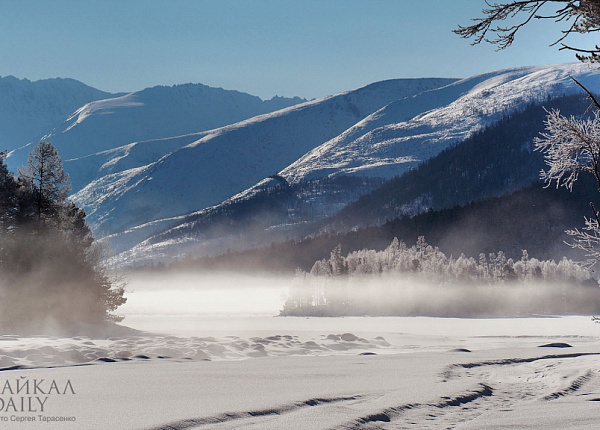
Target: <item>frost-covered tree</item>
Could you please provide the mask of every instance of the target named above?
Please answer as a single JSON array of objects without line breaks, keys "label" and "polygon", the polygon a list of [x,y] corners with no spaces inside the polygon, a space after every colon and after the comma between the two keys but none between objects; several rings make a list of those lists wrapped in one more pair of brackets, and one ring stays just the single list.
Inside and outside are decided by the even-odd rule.
[{"label": "frost-covered tree", "polygon": [[[359,314],[366,310],[364,300],[371,300],[380,294],[371,294],[370,288],[379,281],[386,285],[385,292],[375,286],[375,290],[382,294],[381,300],[384,311],[394,314],[394,302],[401,307],[404,300],[409,300],[412,294],[406,285],[434,285],[445,295],[467,287],[484,288],[489,292],[500,291],[503,285],[508,293],[516,288],[534,292],[542,285],[551,290],[558,287],[566,292],[571,288],[575,296],[583,293],[600,306],[600,294],[597,288],[587,288],[596,285],[588,269],[565,258],[557,263],[553,260],[543,261],[530,257],[525,249],[522,253],[522,257],[516,262],[501,251],[486,258],[482,253],[477,260],[462,254],[457,258],[448,257],[436,247],[427,244],[421,236],[415,245],[408,247],[403,242],[395,239],[386,250],[378,251],[365,249],[353,252],[344,257],[336,247],[333,253],[347,268],[347,273],[333,273],[329,260],[317,260],[310,273],[298,272],[282,313],[286,315],[340,315]],[[381,312],[371,308],[370,312]],[[420,270],[413,270],[416,265]]]},{"label": "frost-covered tree", "polygon": [[341,244],[339,244],[331,251],[329,263],[331,268],[331,272],[333,276],[340,276],[347,273],[347,264],[342,254],[341,248]]},{"label": "frost-covered tree", "polygon": [[[554,183],[558,187],[563,186],[571,190],[580,173],[587,172],[595,177],[600,192],[600,111],[596,110],[590,118],[563,117],[558,111],[551,111],[546,122],[547,132],[535,141],[535,149],[543,152],[548,169],[541,172],[541,176],[549,186]],[[566,232],[573,237],[572,247],[583,250],[590,259],[588,263],[592,265],[600,260],[600,220],[594,204],[590,203],[594,217],[585,218],[585,227],[581,229],[574,229]]]},{"label": "frost-covered tree", "polygon": [[[485,1],[487,8],[482,10],[484,17],[474,19],[474,24],[467,26],[459,26],[454,32],[465,38],[474,38],[473,45],[485,41],[497,45],[499,49],[505,49],[512,44],[518,31],[533,20],[549,19],[566,26],[552,45],[561,44],[560,49],[574,50],[579,61],[595,63],[600,62],[600,48],[597,44],[592,48],[586,49],[567,45],[564,41],[571,35],[576,33],[583,34],[600,32],[600,0],[516,0],[499,3]],[[588,172],[595,176],[600,192],[600,103],[590,91],[573,78],[575,82],[586,92],[595,109],[590,118],[563,117],[557,109],[549,112],[546,123],[546,132],[534,142],[537,150],[543,153],[549,169],[541,171],[541,177],[548,185],[555,183],[557,187],[563,186],[571,190],[580,172]],[[594,217],[585,219],[585,227],[566,231],[573,239],[569,246],[583,250],[588,258],[588,264],[593,265],[600,261],[600,218],[594,204],[590,203]]]}]

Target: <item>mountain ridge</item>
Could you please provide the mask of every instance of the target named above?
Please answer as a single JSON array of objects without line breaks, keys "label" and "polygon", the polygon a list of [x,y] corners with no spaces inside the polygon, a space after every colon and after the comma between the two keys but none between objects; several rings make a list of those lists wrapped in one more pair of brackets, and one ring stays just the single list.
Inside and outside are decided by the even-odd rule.
[{"label": "mountain ridge", "polygon": [[24,160],[15,160],[15,152],[20,148],[35,143],[44,137],[55,124],[62,121],[75,110],[84,104],[101,99],[111,98],[118,95],[96,89],[76,80],[68,78],[56,78],[33,81],[26,79],[20,79],[11,75],[4,77],[0,77],[0,148],[9,150],[10,155],[6,163],[14,170]]},{"label": "mountain ridge", "polygon": [[[96,180],[73,196],[74,201],[86,208],[93,226],[104,234],[111,234],[161,218],[167,218],[191,212],[189,202],[196,204],[194,210],[199,210],[219,203],[279,171],[314,147],[342,132],[376,109],[407,93],[416,93],[454,80],[436,79],[418,80],[395,80],[372,84],[356,90],[293,106],[271,113],[261,115],[198,135],[199,139],[165,155],[155,162],[124,171],[112,173]],[[108,220],[107,213],[120,222]]]},{"label": "mountain ridge", "polygon": [[[458,139],[451,133],[442,134],[442,143],[435,150],[429,149],[429,155],[425,160],[431,159],[445,149],[455,144],[459,144],[487,126],[497,123],[511,113],[526,109],[529,104],[541,103],[546,100],[566,94],[581,94],[582,101],[586,95],[567,77],[574,72],[579,72],[578,77],[588,83],[592,82],[591,88],[597,91],[600,87],[600,76],[591,69],[574,64],[545,67],[538,66],[498,72],[492,72],[483,76],[471,78],[472,85],[462,85],[466,90],[461,92],[457,100],[442,107],[419,114],[414,121],[418,121],[424,117],[439,128],[433,130],[439,134],[445,124],[452,123],[457,131]],[[197,244],[197,252],[202,253],[202,246],[210,247],[210,249],[227,248],[227,240],[233,240],[239,242],[240,238],[234,237],[227,239],[223,236],[223,243],[213,241],[202,245],[204,238],[200,236],[196,238],[189,234],[189,227],[185,227],[185,216],[179,228],[171,224],[169,228],[174,231],[178,229],[182,232],[181,241],[185,241],[187,252],[192,252],[194,240]],[[154,249],[160,249],[161,255],[177,254],[178,240],[171,237],[161,243],[153,240],[142,242],[136,249],[139,257]],[[261,190],[278,185],[271,179],[265,179],[231,199],[248,199]],[[381,110],[359,122],[353,127],[360,127],[367,121],[380,120],[381,112],[397,104],[393,102]],[[290,176],[285,169],[277,174],[292,184],[302,180],[313,180],[312,176],[306,175],[300,179]],[[461,117],[466,108],[472,115],[462,124],[453,124],[448,118]],[[307,153],[312,156],[320,151],[340,138],[335,138]],[[506,107],[503,109],[485,109],[491,104]],[[473,102],[482,100],[482,96],[490,98],[486,104]],[[130,261],[136,257],[130,253],[122,255]],[[429,138],[432,126],[425,129],[425,138]],[[420,210],[426,210],[430,205],[424,200]],[[496,103],[497,99],[490,96],[494,94],[502,99],[504,103]],[[319,175],[324,178],[339,176],[326,173]],[[543,111],[538,125],[543,128]],[[414,166],[425,161],[421,159],[414,161]],[[445,91],[443,87],[428,93]],[[339,136],[343,138],[349,134],[347,130]],[[533,169],[531,181],[539,169]],[[398,170],[398,177],[407,170]],[[369,207],[376,208],[378,203],[372,203]],[[525,186],[531,182],[524,181],[520,186]],[[374,220],[366,220],[368,224],[373,225]],[[326,204],[328,199],[319,198]],[[395,128],[394,122],[388,128]],[[381,142],[376,142],[372,145],[381,145]],[[515,190],[506,188],[504,192]],[[422,97],[425,93],[413,97]],[[544,85],[539,85],[541,79]],[[530,149],[530,143],[525,146]],[[287,222],[282,218],[281,223]],[[479,123],[473,119],[480,119]]]},{"label": "mountain ridge", "polygon": [[[214,88],[200,84],[181,84],[169,87],[165,86],[157,86],[130,93],[93,101],[78,106],[43,136],[45,140],[51,141],[65,161],[69,161],[74,173],[71,177],[74,193],[99,176],[86,163],[88,157],[138,142],[185,136],[223,126],[305,101],[299,98],[285,98],[279,97],[264,101],[258,97],[237,91]],[[27,157],[27,149],[14,151],[13,157],[17,163],[25,164]],[[194,141],[189,139],[179,143],[185,145]]]}]

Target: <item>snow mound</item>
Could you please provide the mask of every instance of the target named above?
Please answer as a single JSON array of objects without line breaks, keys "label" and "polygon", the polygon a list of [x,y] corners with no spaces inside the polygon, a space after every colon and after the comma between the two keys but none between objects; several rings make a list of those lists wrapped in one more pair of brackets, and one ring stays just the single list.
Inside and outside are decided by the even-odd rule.
[{"label": "snow mound", "polygon": [[391,345],[381,337],[369,340],[346,333],[342,335],[322,335],[313,339],[303,340],[297,335],[272,335],[264,337],[251,337],[247,339],[236,336],[227,336],[223,338],[207,337],[195,337],[187,338],[145,334],[137,336],[111,337],[107,339],[95,339],[85,336],[69,338],[58,338],[38,336],[29,338],[12,335],[0,335],[0,371],[18,368],[50,367],[137,360],[154,360],[158,359],[206,361],[217,360],[234,360],[272,356],[309,355],[356,354],[374,350],[388,352],[392,351]]}]

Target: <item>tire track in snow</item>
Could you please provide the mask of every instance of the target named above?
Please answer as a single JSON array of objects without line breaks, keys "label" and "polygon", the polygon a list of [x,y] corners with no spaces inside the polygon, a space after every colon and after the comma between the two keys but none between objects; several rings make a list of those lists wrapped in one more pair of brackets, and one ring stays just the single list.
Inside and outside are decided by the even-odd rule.
[{"label": "tire track in snow", "polygon": [[[379,412],[367,415],[354,420],[350,422],[334,428],[333,430],[354,430],[370,428],[386,428],[380,426],[385,423],[390,423],[399,419],[407,412],[422,410],[426,413],[431,410],[439,409],[442,410],[449,407],[455,407],[464,405],[486,397],[492,396],[494,391],[492,387],[482,383],[474,390],[459,394],[453,397],[442,397],[437,403],[420,403],[408,404],[387,408]],[[436,414],[428,414],[432,416]]]},{"label": "tire track in snow", "polygon": [[542,398],[545,400],[553,400],[570,394],[576,391],[580,390],[583,385],[592,379],[593,375],[591,371],[587,371],[585,374],[577,378],[566,388],[562,390],[554,392]]},{"label": "tire track in snow", "polygon": [[363,395],[354,395],[356,396],[333,397],[329,398],[321,397],[270,408],[250,411],[225,413],[213,416],[188,419],[181,420],[146,429],[149,430],[183,430],[197,428],[204,426],[223,423],[238,420],[253,419],[259,417],[263,417],[277,415],[281,415],[294,412],[307,407],[316,407],[330,404],[347,402],[358,400],[364,397]]},{"label": "tire track in snow", "polygon": [[600,355],[600,353],[590,352],[583,352],[581,353],[560,354],[539,356],[535,357],[514,358],[466,363],[459,363],[450,365],[442,374],[444,381],[453,378],[455,373],[455,369],[470,369],[480,367],[500,365],[498,366],[530,363],[541,360],[546,360],[570,358],[575,358],[585,356],[589,356]]},{"label": "tire track in snow", "polygon": [[[528,401],[548,401],[572,394],[590,382],[596,375],[590,370],[579,376],[566,376],[572,373],[568,364],[564,370],[560,364],[581,357],[600,355],[600,353],[569,353],[520,358],[513,358],[467,363],[458,363],[450,365],[442,374],[442,382],[452,379],[467,378],[477,381],[479,385],[477,389],[448,398],[442,398],[432,403],[410,403],[384,409],[336,427],[332,430],[420,429],[454,428],[464,422],[474,419],[490,410],[510,410],[520,403]],[[562,378],[571,378],[569,385],[562,389],[556,391],[556,381],[566,372]],[[548,365],[532,367],[527,365],[545,360],[557,361]],[[500,372],[489,369],[499,365]],[[509,380],[505,374],[511,375],[513,379]]]}]

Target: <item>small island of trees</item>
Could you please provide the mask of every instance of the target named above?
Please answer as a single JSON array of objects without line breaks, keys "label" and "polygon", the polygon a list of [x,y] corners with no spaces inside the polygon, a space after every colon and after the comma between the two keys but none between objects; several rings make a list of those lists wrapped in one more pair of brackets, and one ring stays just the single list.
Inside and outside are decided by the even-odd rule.
[{"label": "small island of trees", "polygon": [[20,169],[17,176],[13,175],[5,164],[6,152],[0,152],[0,330],[4,332],[13,331],[37,332],[58,331],[73,331],[87,324],[99,324],[119,321],[123,318],[112,313],[126,301],[123,284],[116,281],[106,274],[101,264],[103,253],[102,248],[94,239],[90,229],[85,220],[85,212],[66,198],[70,187],[68,175],[62,169],[62,162],[55,147],[50,142],[40,142],[30,153],[27,165]]},{"label": "small island of trees", "polygon": [[468,317],[551,315],[562,314],[592,314],[600,311],[600,289],[590,270],[569,259],[543,261],[530,257],[525,249],[517,262],[502,252],[479,255],[478,259],[464,255],[448,257],[436,247],[427,244],[422,235],[411,248],[397,238],[383,251],[367,250],[355,251],[343,257],[340,245],[332,251],[329,259],[317,260],[309,272],[298,271],[293,287],[281,313],[285,316],[335,316],[368,315]]}]

